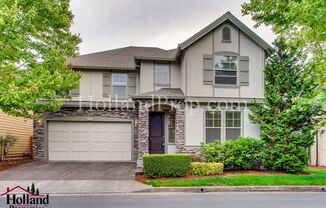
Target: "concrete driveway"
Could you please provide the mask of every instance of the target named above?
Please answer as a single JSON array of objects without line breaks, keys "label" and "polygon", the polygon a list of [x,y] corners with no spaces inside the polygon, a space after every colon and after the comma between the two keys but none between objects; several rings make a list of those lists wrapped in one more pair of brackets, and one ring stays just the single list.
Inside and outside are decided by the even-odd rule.
[{"label": "concrete driveway", "polygon": [[0,180],[133,180],[135,169],[135,163],[125,163],[103,162],[46,162],[36,161],[34,162],[28,163],[0,172]]},{"label": "concrete driveway", "polygon": [[26,187],[34,183],[39,190],[43,193],[54,194],[91,194],[114,193],[120,193],[137,192],[145,190],[152,189],[152,187],[136,181],[134,180],[135,164],[131,163],[96,162],[42,162],[38,161],[34,162],[28,163],[0,172],[0,193],[6,190],[6,187],[14,187],[18,185],[22,187]]}]

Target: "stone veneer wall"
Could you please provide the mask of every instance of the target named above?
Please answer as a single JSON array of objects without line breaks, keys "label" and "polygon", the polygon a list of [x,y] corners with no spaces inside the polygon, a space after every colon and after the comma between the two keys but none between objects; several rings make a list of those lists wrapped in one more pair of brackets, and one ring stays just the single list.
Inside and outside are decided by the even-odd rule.
[{"label": "stone veneer wall", "polygon": [[185,146],[184,149],[184,153],[193,154],[200,154],[200,147],[194,146]]},{"label": "stone veneer wall", "polygon": [[138,130],[138,154],[137,156],[138,160],[142,160],[143,155],[149,153],[149,129],[148,131],[149,125],[149,110],[145,103],[141,102],[139,102],[139,108],[138,125],[139,129]]},{"label": "stone veneer wall", "polygon": [[[35,159],[46,159],[45,146],[45,130],[44,126],[46,118],[62,117],[73,116],[97,116],[111,118],[131,119],[136,120],[134,127],[134,152],[133,159],[136,160],[137,159],[142,160],[143,155],[149,153],[149,115],[151,103],[139,102],[138,110],[121,110],[121,109],[101,111],[91,110],[79,110],[79,108],[64,108],[58,112],[47,112],[42,115],[38,120],[34,122],[34,140],[33,144],[34,154]],[[190,153],[189,149],[185,147],[185,106],[184,102],[177,103],[176,101],[171,104],[174,106],[176,114],[176,153]],[[38,122],[39,120],[44,121],[42,122]]]},{"label": "stone veneer wall", "polygon": [[[86,109],[81,111],[79,108],[64,108],[60,111],[56,112],[48,112],[44,113],[41,117],[34,122],[34,137],[33,148],[34,158],[38,160],[43,160],[46,158],[45,147],[45,124],[44,120],[47,118],[61,117],[74,116],[92,116],[112,118],[129,119],[138,120],[138,110],[134,110],[132,109],[128,110],[124,109],[119,109],[100,111]],[[134,136],[134,143],[133,160],[137,160],[138,150],[138,131],[137,122],[136,122],[133,130]]]},{"label": "stone veneer wall", "polygon": [[182,101],[182,103],[178,103],[176,107],[175,105],[176,112],[175,117],[175,133],[176,149],[176,153],[185,153],[185,148],[184,150],[185,142],[185,105]]},{"label": "stone veneer wall", "polygon": [[[138,156],[138,160],[142,160],[143,155],[149,153],[149,130],[148,132],[149,124],[149,114],[151,107],[158,103],[148,101],[146,102],[138,102],[139,104],[139,112],[138,127],[139,125],[138,134],[138,145],[139,143],[138,149],[139,147]],[[176,115],[175,114],[176,130],[176,152],[179,153],[184,153],[185,137],[185,106],[184,102],[180,102],[174,101],[168,105],[174,106]]]}]

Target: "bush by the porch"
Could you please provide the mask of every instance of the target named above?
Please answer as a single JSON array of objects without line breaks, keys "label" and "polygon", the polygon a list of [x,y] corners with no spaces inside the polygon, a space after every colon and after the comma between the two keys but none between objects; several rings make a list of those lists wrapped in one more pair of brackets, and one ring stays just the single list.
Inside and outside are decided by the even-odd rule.
[{"label": "bush by the porch", "polygon": [[144,155],[143,159],[144,173],[145,176],[153,178],[164,177],[180,177],[185,176],[190,167],[190,159],[191,155],[189,154],[152,154],[150,155]]},{"label": "bush by the porch", "polygon": [[192,162],[190,166],[190,171],[192,175],[203,176],[215,175],[222,174],[223,172],[223,163],[208,163],[196,162]]},{"label": "bush by the porch", "polygon": [[204,145],[202,145],[201,149],[203,156],[207,162],[217,162],[224,163],[225,169],[246,169],[244,170],[253,169],[258,169],[262,167],[263,162],[264,142],[258,139],[247,137],[239,137],[239,139],[232,141],[234,140],[227,141],[223,143],[218,142],[214,142]]}]

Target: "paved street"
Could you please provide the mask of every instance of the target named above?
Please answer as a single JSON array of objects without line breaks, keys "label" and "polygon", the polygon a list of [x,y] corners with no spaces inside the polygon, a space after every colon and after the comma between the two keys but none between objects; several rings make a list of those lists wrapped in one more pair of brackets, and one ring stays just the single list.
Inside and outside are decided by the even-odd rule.
[{"label": "paved street", "polygon": [[[96,208],[124,208],[128,207],[137,208],[147,208],[151,207],[162,208],[170,208],[174,207],[181,208],[205,208],[207,207],[222,208],[289,208],[293,207],[298,208],[324,208],[326,203],[325,193],[206,193],[202,194],[170,193],[156,193],[154,194],[121,194],[117,195],[87,196],[78,195],[72,196],[50,196],[50,207],[57,208],[87,208],[91,207]],[[0,207],[5,207],[1,203]]]}]

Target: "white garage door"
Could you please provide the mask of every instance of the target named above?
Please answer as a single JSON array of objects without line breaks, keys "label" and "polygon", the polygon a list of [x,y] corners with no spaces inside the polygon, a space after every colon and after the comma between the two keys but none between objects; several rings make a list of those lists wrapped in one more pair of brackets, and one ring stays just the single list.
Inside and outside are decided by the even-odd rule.
[{"label": "white garage door", "polygon": [[82,161],[131,161],[131,123],[117,123],[109,122],[111,123],[97,122],[51,122],[48,123],[48,140],[49,160]]}]

